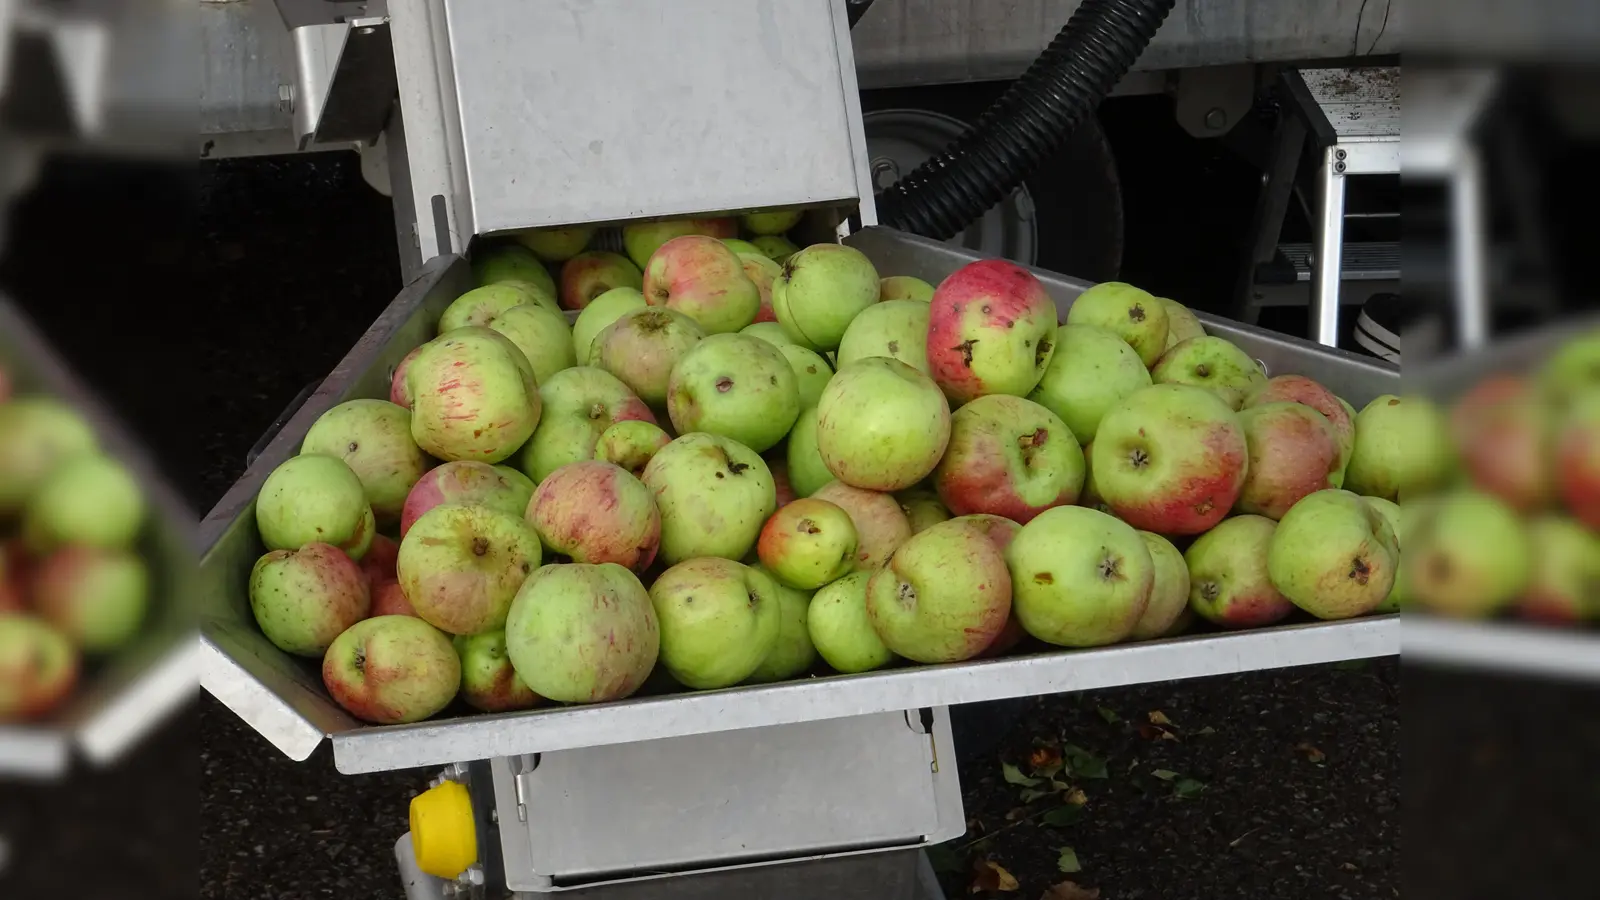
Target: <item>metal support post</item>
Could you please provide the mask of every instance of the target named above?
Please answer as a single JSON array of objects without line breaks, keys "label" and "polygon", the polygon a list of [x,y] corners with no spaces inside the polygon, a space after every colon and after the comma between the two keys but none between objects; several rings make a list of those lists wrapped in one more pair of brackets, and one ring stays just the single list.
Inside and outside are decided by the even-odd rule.
[{"label": "metal support post", "polygon": [[1487,287],[1488,224],[1484,204],[1481,160],[1475,146],[1468,144],[1458,151],[1456,164],[1450,176],[1450,212],[1452,235],[1452,269],[1457,306],[1457,337],[1462,350],[1478,349],[1486,343],[1489,329]]},{"label": "metal support post", "polygon": [[1339,334],[1340,311],[1339,306],[1342,264],[1343,225],[1345,206],[1346,151],[1339,146],[1325,148],[1318,176],[1319,206],[1317,241],[1311,309],[1313,337],[1319,344],[1336,348]]}]

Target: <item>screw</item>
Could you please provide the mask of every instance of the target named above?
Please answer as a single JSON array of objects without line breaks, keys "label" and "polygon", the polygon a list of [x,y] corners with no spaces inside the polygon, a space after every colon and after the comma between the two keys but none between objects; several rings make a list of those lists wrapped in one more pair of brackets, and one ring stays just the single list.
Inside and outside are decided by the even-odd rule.
[{"label": "screw", "polygon": [[283,83],[278,86],[279,104],[280,111],[287,113],[293,112],[295,103],[296,92],[293,84]]},{"label": "screw", "polygon": [[1344,173],[1347,167],[1345,162],[1340,161],[1335,163],[1334,169],[1336,173]]},{"label": "screw", "polygon": [[1225,110],[1218,108],[1212,108],[1206,114],[1204,118],[1204,124],[1208,129],[1219,130],[1225,127],[1228,122],[1228,116]]},{"label": "screw", "polygon": [[1337,149],[1335,155],[1336,159],[1341,160],[1346,159],[1347,155],[1347,151],[1343,149]]},{"label": "screw", "polygon": [[879,190],[886,189],[899,179],[900,173],[898,166],[894,160],[886,157],[880,157],[872,160],[870,169],[874,187]]}]

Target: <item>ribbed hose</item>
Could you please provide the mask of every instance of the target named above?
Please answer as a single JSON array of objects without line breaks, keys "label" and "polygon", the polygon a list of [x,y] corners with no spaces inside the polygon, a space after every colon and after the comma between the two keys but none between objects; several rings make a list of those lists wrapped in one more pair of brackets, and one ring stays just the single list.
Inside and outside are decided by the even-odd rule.
[{"label": "ribbed hose", "polygon": [[897,229],[941,240],[952,238],[1006,197],[1063,145],[1083,119],[1092,113],[1141,54],[1175,4],[1175,0],[1084,0],[1048,47],[959,140],[876,197],[879,221]]}]

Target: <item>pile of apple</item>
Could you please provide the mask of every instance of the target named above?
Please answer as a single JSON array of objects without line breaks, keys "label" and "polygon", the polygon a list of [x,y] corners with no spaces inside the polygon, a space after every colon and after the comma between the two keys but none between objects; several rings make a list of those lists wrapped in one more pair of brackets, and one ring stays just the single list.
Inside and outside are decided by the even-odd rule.
[{"label": "pile of apple", "polygon": [[396,367],[389,400],[358,399],[330,409],[260,491],[255,514],[267,552],[253,567],[249,599],[263,633],[283,651],[319,659],[329,694],[355,716],[378,724],[416,721],[440,712],[456,697],[485,712],[627,698],[656,671],[693,690],[801,677],[823,662],[834,672],[864,672],[903,661],[937,664],[998,655],[1028,639],[1073,649],[1177,634],[1194,613],[1222,627],[1267,626],[1300,610],[1327,620],[1390,609],[1399,556],[1392,519],[1407,410],[1396,398],[1379,398],[1359,416],[1323,386],[1293,374],[1268,379],[1255,359],[1204,329],[1185,307],[1123,283],[1102,284],[1082,294],[1060,325],[1056,306],[1030,271],[1005,261],[976,261],[934,286],[910,277],[883,277],[860,251],[831,242],[794,250],[773,240],[796,222],[793,214],[763,213],[737,220],[685,220],[628,226],[625,255],[587,250],[590,229],[541,230],[473,253],[479,284],[443,312],[436,336]]},{"label": "pile of apple", "polygon": [[147,517],[143,490],[124,465],[104,452],[96,432],[76,408],[54,397],[42,395],[13,396],[8,374],[0,368],[0,722],[35,720],[58,708],[76,689],[85,660],[101,659],[127,645],[139,632],[147,615],[151,572],[137,545]]}]

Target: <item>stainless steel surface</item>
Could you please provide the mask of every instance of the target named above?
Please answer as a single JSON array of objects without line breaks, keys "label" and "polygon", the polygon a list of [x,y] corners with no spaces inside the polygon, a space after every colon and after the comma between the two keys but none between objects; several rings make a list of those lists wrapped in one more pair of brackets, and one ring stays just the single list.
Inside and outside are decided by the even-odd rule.
[{"label": "stainless steel surface", "polygon": [[1398,66],[1369,67],[1305,68],[1298,70],[1309,92],[1332,126],[1341,143],[1398,139],[1401,131],[1401,72]]},{"label": "stainless steel surface", "polygon": [[1450,211],[1453,285],[1456,304],[1456,328],[1459,345],[1468,350],[1483,347],[1488,339],[1489,322],[1488,281],[1487,269],[1489,252],[1487,231],[1489,226],[1484,197],[1485,186],[1481,160],[1474,146],[1462,151],[1450,179]]},{"label": "stainless steel surface", "polygon": [[409,830],[399,838],[393,848],[399,870],[405,900],[446,900],[443,880],[423,872],[418,867]]},{"label": "stainless steel surface", "polygon": [[[1000,9],[988,0],[878,0],[852,32],[862,86],[869,88],[1017,78],[1070,18],[1079,0],[1010,0]],[[1313,3],[1288,3],[1271,0],[1180,0],[1135,65],[1135,70],[1161,70],[1251,62],[1292,62],[1399,52],[1398,4],[1390,0],[1323,0]]]},{"label": "stainless steel surface", "polygon": [[1226,134],[1249,114],[1255,103],[1257,88],[1257,68],[1251,64],[1235,64],[1186,69],[1177,73],[1174,94],[1174,115],[1181,127],[1197,138],[1213,138]]},{"label": "stainless steel surface", "polygon": [[161,726],[178,706],[196,695],[197,673],[193,666],[196,604],[193,514],[184,506],[139,445],[71,373],[34,328],[5,300],[0,298],[0,365],[12,375],[18,394],[41,393],[61,397],[81,411],[96,431],[104,448],[131,469],[143,486],[152,511],[140,549],[150,567],[152,579],[151,607],[142,634],[124,650],[95,668],[60,712],[37,724],[0,725],[0,775],[54,776],[66,772],[74,749],[95,765],[113,762],[151,731]]},{"label": "stainless steel surface", "polygon": [[1402,655],[1407,663],[1421,662],[1428,665],[1490,670],[1500,672],[1600,683],[1600,638],[1589,632],[1561,630],[1509,622],[1470,622],[1441,619],[1418,614],[1407,614],[1401,630]]},{"label": "stainless steel surface", "polygon": [[966,830],[946,710],[930,711],[933,728],[929,734],[915,710],[554,752],[492,760],[501,844],[508,888],[536,892],[660,877],[665,873],[768,864],[780,860],[924,845],[957,837]]},{"label": "stainless steel surface", "polygon": [[360,145],[375,141],[386,125],[397,94],[397,75],[387,16],[355,17],[338,23],[309,25],[291,29],[291,39],[295,52],[295,81],[292,89],[294,130],[299,149],[313,144]]},{"label": "stainless steel surface", "polygon": [[280,87],[294,83],[293,48],[286,25],[270,0],[238,0],[234,2],[199,4],[197,15],[200,59],[199,98],[199,137],[201,158],[292,152],[295,148],[292,107],[282,100]]},{"label": "stainless steel surface", "polygon": [[1316,241],[1310,315],[1313,339],[1324,346],[1336,347],[1338,343],[1340,314],[1340,292],[1343,270],[1343,221],[1345,209],[1345,165],[1341,155],[1345,152],[1336,145],[1324,149],[1318,173],[1318,190],[1319,202],[1315,235]]},{"label": "stainless steel surface", "polygon": [[[899,850],[789,861],[770,865],[728,868],[687,876],[574,889],[564,895],[575,900],[782,900],[945,900],[935,884],[931,890],[924,876],[925,856],[920,850]],[[512,895],[513,900],[534,900],[549,894],[519,892]]]},{"label": "stainless steel surface", "polygon": [[[297,451],[300,439],[319,414],[346,398],[386,396],[389,372],[405,353],[428,338],[442,309],[472,283],[465,261],[441,256],[423,267],[424,276],[407,287],[201,525],[202,569],[207,591],[201,629],[214,650],[204,686],[287,753],[304,758],[316,733],[332,735],[336,765],[342,772],[365,772],[563,750],[1004,698],[1393,654],[1398,651],[1398,624],[1394,617],[1294,626],[940,666],[907,668],[855,676],[812,678],[775,685],[636,699],[598,706],[561,708],[386,727],[364,727],[333,704],[321,688],[312,665],[288,658],[271,647],[252,622],[244,593],[249,567],[261,551],[252,518],[254,496],[270,471]],[[1398,387],[1398,369],[1373,359],[1201,314],[1207,330],[1237,343],[1274,373],[1297,372],[1320,381],[1358,407]],[[916,275],[934,283],[978,256],[964,249],[875,227],[850,238],[885,273]],[[1088,284],[1035,269],[1063,312]]]}]

